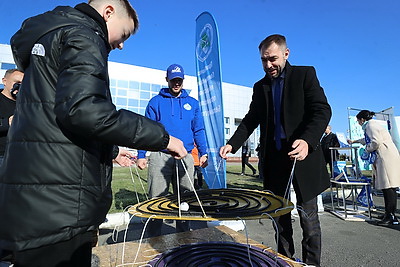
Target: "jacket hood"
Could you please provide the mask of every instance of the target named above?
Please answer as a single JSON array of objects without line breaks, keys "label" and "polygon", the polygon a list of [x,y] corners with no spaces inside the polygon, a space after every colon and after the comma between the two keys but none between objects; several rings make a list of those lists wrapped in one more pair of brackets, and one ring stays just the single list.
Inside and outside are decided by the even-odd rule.
[{"label": "jacket hood", "polygon": [[169,90],[169,88],[162,88],[159,93],[159,95],[164,96],[162,97],[173,98],[185,98],[189,96],[186,90],[184,89],[181,90],[181,94],[180,95],[176,97],[172,95],[171,94]]},{"label": "jacket hood", "polygon": [[40,53],[40,44],[35,45],[39,39],[46,34],[59,28],[70,26],[84,26],[92,28],[94,31],[104,39],[110,52],[110,47],[108,43],[107,36],[96,21],[92,19],[88,19],[88,15],[74,8],[67,6],[57,6],[54,10],[26,19],[19,30],[13,35],[10,41],[15,62],[20,70],[24,71],[28,67],[31,53]]}]

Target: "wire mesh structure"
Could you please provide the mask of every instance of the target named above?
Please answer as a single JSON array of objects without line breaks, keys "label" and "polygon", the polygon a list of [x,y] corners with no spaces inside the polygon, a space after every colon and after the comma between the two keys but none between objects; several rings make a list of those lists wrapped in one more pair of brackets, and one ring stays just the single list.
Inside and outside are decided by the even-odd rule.
[{"label": "wire mesh structure", "polygon": [[[219,220],[255,219],[259,219],[264,216],[269,217],[275,217],[280,216],[289,212],[293,209],[293,204],[288,200],[265,191],[252,190],[246,189],[208,189],[195,192],[187,192],[180,195],[180,199],[175,195],[154,198],[135,205],[127,211],[136,216],[141,217],[159,219],[190,220],[208,221]],[[184,202],[186,207],[182,209]]]},{"label": "wire mesh structure", "polygon": [[157,267],[166,266],[222,266],[241,267],[252,266],[250,267],[261,266],[265,267],[272,266],[292,266],[291,264],[273,253],[261,248],[238,243],[228,242],[209,242],[207,243],[199,243],[180,246],[167,251],[163,253],[158,257],[149,262],[149,266]]}]

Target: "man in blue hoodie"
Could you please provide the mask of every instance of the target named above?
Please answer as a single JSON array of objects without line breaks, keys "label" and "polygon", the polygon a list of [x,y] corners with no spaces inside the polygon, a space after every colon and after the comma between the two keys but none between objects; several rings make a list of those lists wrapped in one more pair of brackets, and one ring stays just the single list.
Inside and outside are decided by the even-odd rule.
[{"label": "man in blue hoodie", "polygon": [[[162,88],[157,96],[154,97],[150,100],[146,109],[145,116],[163,124],[166,130],[172,135],[182,140],[184,146],[188,153],[187,156],[180,160],[176,159],[166,151],[156,152],[151,152],[149,158],[148,181],[149,197],[157,197],[169,194],[169,188],[171,181],[173,185],[174,193],[177,193],[177,179],[179,179],[179,183],[178,187],[181,192],[192,191],[193,186],[194,161],[190,153],[194,146],[194,142],[198,147],[201,167],[207,167],[207,150],[203,118],[200,110],[198,101],[192,97],[183,89],[184,71],[181,65],[173,64],[168,67],[166,80],[168,83],[168,88]],[[162,220],[154,220],[149,223],[149,236],[157,236],[161,234]],[[146,168],[147,164],[146,155],[146,151],[140,150],[138,153],[138,159],[137,164],[140,169]],[[176,228],[177,232],[181,232],[189,230],[189,223],[184,221],[176,221]]]}]

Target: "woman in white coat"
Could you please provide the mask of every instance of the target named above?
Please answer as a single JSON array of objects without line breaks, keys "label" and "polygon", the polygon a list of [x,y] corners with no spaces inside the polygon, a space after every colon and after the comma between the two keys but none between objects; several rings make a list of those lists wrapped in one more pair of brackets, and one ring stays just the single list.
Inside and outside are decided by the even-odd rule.
[{"label": "woman in white coat", "polygon": [[349,143],[359,142],[366,145],[366,151],[371,153],[376,178],[375,183],[375,188],[383,192],[385,207],[385,213],[382,219],[376,223],[379,225],[394,225],[399,224],[399,222],[395,215],[395,213],[397,206],[397,195],[396,190],[400,185],[400,155],[387,129],[381,126],[379,122],[375,120],[371,120],[375,113],[367,110],[362,110],[356,115],[358,123],[362,126],[366,138],[355,141],[349,141]]}]

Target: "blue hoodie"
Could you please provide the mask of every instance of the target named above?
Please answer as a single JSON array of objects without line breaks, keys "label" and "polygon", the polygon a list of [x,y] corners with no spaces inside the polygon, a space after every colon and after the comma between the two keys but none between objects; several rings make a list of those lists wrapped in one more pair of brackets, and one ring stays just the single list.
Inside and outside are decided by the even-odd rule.
[{"label": "blue hoodie", "polygon": [[[203,116],[200,110],[198,101],[192,97],[189,96],[186,90],[182,89],[181,94],[176,97],[170,94],[169,88],[162,88],[157,96],[154,96],[149,102],[146,108],[145,116],[164,125],[165,128],[170,135],[180,139],[183,143],[189,154],[194,147],[194,142],[197,144],[200,156],[207,154],[207,149],[205,135]],[[142,150],[138,150],[138,158],[145,158],[146,151]]]}]

